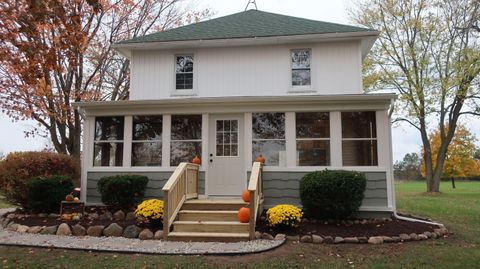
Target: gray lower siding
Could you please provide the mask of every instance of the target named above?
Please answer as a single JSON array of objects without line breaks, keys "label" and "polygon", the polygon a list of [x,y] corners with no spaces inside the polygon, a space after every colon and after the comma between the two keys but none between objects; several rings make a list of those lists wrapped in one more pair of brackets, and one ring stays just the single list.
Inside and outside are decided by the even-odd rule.
[{"label": "gray lower siding", "polygon": [[[163,194],[162,189],[164,185],[167,181],[173,172],[88,172],[87,177],[87,203],[101,203],[100,195],[97,189],[97,183],[100,178],[107,176],[111,176],[127,174],[134,174],[146,176],[149,178],[145,198],[163,198]],[[199,194],[205,194],[205,172],[200,172],[199,177]]]},{"label": "gray lower siding", "polygon": [[[307,172],[264,172],[263,175],[265,206],[270,207],[279,204],[285,203],[297,205],[301,206],[299,188],[299,181]],[[365,172],[367,179],[367,185],[365,193],[365,197],[362,204],[363,207],[388,207],[386,172]]]}]

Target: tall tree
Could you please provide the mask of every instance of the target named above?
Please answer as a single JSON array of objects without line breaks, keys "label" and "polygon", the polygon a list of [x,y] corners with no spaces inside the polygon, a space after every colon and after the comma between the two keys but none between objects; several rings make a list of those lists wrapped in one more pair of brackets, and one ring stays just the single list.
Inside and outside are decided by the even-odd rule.
[{"label": "tall tree", "polygon": [[402,161],[398,161],[393,165],[394,171],[394,175],[395,179],[406,180],[415,180],[421,178],[421,173],[420,168],[422,163],[420,157],[417,153],[413,152],[414,153],[408,153],[404,156]]},{"label": "tall tree", "polygon": [[[449,144],[443,168],[442,177],[461,177],[480,176],[480,162],[474,158],[475,152],[475,143],[477,139],[464,125],[458,124],[455,134],[450,144]],[[439,151],[440,147],[440,130],[436,130],[430,134],[430,141],[433,159],[435,158]],[[423,161],[421,167],[423,175],[425,172],[425,164]],[[424,154],[423,149],[421,154]]]},{"label": "tall tree", "polygon": [[182,0],[46,0],[42,1],[30,0],[0,1],[0,104],[3,111],[14,120],[32,119],[38,122],[38,127],[26,135],[43,134],[50,138],[56,151],[70,154],[76,158],[80,157],[81,117],[72,107],[73,102],[104,99],[113,100],[128,98],[129,82],[129,61],[118,56],[112,49],[111,45],[120,40],[146,34],[152,31],[159,31],[199,19],[209,15],[208,11],[196,12],[190,11],[183,5]]},{"label": "tall tree", "polygon": [[[361,2],[352,14],[357,23],[380,31],[380,35],[367,62],[371,64],[365,69],[369,90],[391,89],[399,93],[400,97],[395,111],[396,121],[404,121],[417,129],[420,134],[424,151],[425,174],[428,192],[439,192],[440,181],[448,147],[454,136],[459,119],[465,115],[478,115],[478,107],[475,102],[479,99],[480,49],[478,26],[480,1],[476,0],[374,0]],[[440,130],[438,154],[434,155],[428,134],[430,128]]]}]

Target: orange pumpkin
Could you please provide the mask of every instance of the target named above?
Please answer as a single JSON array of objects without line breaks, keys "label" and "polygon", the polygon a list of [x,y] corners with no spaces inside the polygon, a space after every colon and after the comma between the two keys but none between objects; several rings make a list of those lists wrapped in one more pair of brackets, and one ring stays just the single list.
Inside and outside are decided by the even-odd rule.
[{"label": "orange pumpkin", "polygon": [[197,154],[192,160],[192,163],[199,165],[201,164],[201,160],[198,156]]},{"label": "orange pumpkin", "polygon": [[239,209],[238,214],[238,220],[243,223],[248,223],[250,218],[250,209],[245,207],[243,207]]},{"label": "orange pumpkin", "polygon": [[255,162],[260,162],[261,164],[265,164],[265,158],[260,154],[255,160]]},{"label": "orange pumpkin", "polygon": [[248,190],[244,190],[242,193],[242,198],[244,202],[249,202],[250,200],[250,194],[249,196],[250,192]]}]

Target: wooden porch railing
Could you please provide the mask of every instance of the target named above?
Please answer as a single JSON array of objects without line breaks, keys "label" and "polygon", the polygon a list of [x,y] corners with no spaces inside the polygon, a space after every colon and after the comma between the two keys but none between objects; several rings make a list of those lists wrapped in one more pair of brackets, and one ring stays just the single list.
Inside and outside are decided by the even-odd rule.
[{"label": "wooden porch railing", "polygon": [[249,207],[250,211],[249,234],[251,240],[255,240],[255,227],[257,219],[263,211],[263,188],[262,167],[262,163],[258,162],[254,162],[252,168],[248,188],[250,199]]},{"label": "wooden porch railing", "polygon": [[164,193],[164,206],[163,225],[164,239],[166,240],[169,234],[170,228],[182,206],[187,199],[198,198],[198,187],[199,165],[190,163],[182,162],[175,170],[162,189]]}]

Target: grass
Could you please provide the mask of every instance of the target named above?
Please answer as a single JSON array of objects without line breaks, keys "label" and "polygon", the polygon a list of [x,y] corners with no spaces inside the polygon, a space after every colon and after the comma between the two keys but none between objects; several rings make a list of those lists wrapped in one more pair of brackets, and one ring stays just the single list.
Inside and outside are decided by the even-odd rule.
[{"label": "grass", "polygon": [[397,205],[400,212],[429,217],[446,225],[454,234],[447,238],[402,244],[387,244],[375,246],[367,245],[317,245],[289,242],[285,245],[270,252],[241,256],[171,256],[98,253],[83,251],[67,251],[63,250],[7,247],[0,247],[0,262],[4,268],[146,268],[319,268],[480,268],[480,182],[459,182],[453,191],[448,182],[441,185],[442,193],[437,195],[424,195],[425,186],[423,182],[397,183]]}]

